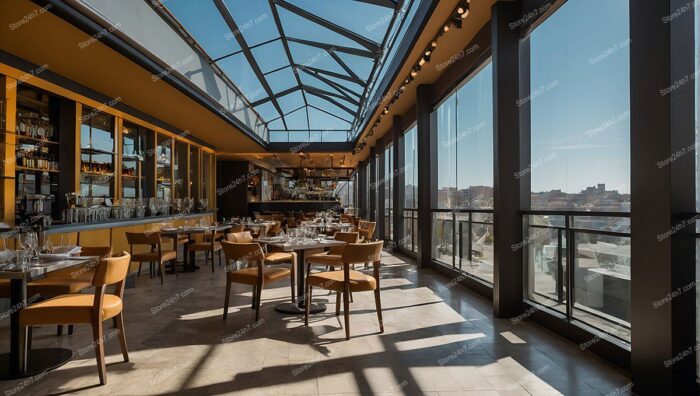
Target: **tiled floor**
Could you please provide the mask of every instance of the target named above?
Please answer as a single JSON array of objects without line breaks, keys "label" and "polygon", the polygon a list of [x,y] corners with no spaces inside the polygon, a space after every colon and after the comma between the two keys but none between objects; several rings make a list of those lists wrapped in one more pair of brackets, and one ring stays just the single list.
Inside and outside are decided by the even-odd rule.
[{"label": "tiled floor", "polygon": [[[345,341],[341,322],[331,306],[328,312],[313,316],[309,328],[303,327],[303,318],[283,315],[273,310],[275,305],[288,299],[289,285],[283,281],[264,291],[262,317],[256,324],[250,305],[251,289],[239,286],[232,290],[232,310],[226,322],[221,319],[224,290],[223,272],[219,267],[213,275],[207,268],[191,274],[169,275],[164,286],[142,275],[137,288],[126,290],[126,332],[130,353],[130,363],[123,363],[117,340],[110,325],[106,327],[108,385],[99,387],[89,325],[76,328],[75,334],[56,337],[55,327],[35,329],[34,346],[62,346],[72,348],[76,355],[71,362],[57,370],[28,380],[0,383],[4,395],[85,394],[126,395],[215,394],[298,395],[321,394],[509,395],[621,395],[627,393],[629,379],[625,374],[575,345],[527,321],[498,320],[492,317],[490,303],[460,285],[452,286],[449,279],[430,270],[420,270],[396,257],[385,255],[382,274],[385,333],[379,334],[372,293],[356,293],[351,308],[351,340]],[[3,352],[8,350],[8,320],[0,321]],[[328,299],[324,291],[317,299]]]}]

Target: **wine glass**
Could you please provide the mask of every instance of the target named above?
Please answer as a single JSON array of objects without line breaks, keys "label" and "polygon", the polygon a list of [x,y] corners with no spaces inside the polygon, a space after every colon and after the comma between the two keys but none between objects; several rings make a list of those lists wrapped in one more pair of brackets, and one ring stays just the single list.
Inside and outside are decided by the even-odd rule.
[{"label": "wine glass", "polygon": [[34,256],[35,251],[38,245],[38,238],[36,232],[32,231],[30,231],[25,234],[24,235],[24,241],[22,244],[30,251],[28,252],[32,255],[29,257],[33,258]]}]

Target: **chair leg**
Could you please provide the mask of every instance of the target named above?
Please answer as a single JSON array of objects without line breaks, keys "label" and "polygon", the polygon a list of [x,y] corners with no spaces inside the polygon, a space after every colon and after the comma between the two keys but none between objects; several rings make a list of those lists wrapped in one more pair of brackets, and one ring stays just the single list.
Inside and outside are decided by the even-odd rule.
[{"label": "chair leg", "polygon": [[312,299],[312,287],[308,284],[306,285],[305,302],[305,326],[309,327],[308,326],[308,320],[310,312],[310,308]]},{"label": "chair leg", "polygon": [[68,325],[68,334],[71,335],[73,334],[74,330],[74,325]]},{"label": "chair leg", "polygon": [[292,262],[291,265],[290,281],[291,291],[291,299],[293,303],[296,303],[295,284],[296,275],[295,273],[296,269],[295,268],[296,266],[294,262]]},{"label": "chair leg", "polygon": [[31,354],[32,344],[33,327],[32,326],[28,326],[27,331],[27,350],[29,354]]},{"label": "chair leg", "polygon": [[161,285],[165,284],[164,283],[164,273],[165,275],[164,268],[164,263],[161,261],[159,264],[159,269],[161,281]]},{"label": "chair leg", "polygon": [[125,330],[123,320],[123,312],[119,313],[115,318],[117,325],[119,340],[122,352],[124,358],[124,362],[129,362],[129,358],[125,334]]},{"label": "chair leg", "polygon": [[379,321],[380,333],[383,333],[384,331],[383,321],[382,317],[381,300],[380,295],[380,291],[377,287],[374,292],[376,309],[377,313],[378,321]]},{"label": "chair leg", "polygon": [[222,250],[219,250],[218,253],[219,266],[221,267],[222,265],[222,259],[221,254]]},{"label": "chair leg", "polygon": [[230,294],[231,282],[227,281],[226,288],[225,299],[223,317],[224,322],[227,318],[228,311],[229,305]]},{"label": "chair leg", "polygon": [[213,274],[215,272],[214,257],[214,252],[212,251],[210,256],[211,260],[211,268]]},{"label": "chair leg", "polygon": [[350,301],[349,299],[350,293],[349,289],[349,285],[346,284],[343,295],[343,303],[344,317],[346,337],[346,341],[350,339],[349,308]]},{"label": "chair leg", "polygon": [[256,309],[256,302],[257,290],[257,286],[253,286],[252,298],[251,309]]},{"label": "chair leg", "polygon": [[63,325],[57,325],[57,336],[59,337],[63,335]]},{"label": "chair leg", "polygon": [[256,310],[255,321],[257,322],[259,319],[260,314],[261,298],[262,288],[263,290],[262,284],[258,284],[256,292]]},{"label": "chair leg", "polygon": [[99,376],[101,385],[106,385],[106,371],[104,351],[104,339],[103,326],[102,321],[97,321],[93,321],[92,325],[93,331],[93,339],[95,346],[95,352],[98,369]]},{"label": "chair leg", "polygon": [[140,276],[142,265],[144,263],[140,262],[139,263],[139,268],[137,274],[137,278],[140,277]]},{"label": "chair leg", "polygon": [[338,316],[340,315],[341,294],[340,292],[336,292],[336,311],[335,315]]}]

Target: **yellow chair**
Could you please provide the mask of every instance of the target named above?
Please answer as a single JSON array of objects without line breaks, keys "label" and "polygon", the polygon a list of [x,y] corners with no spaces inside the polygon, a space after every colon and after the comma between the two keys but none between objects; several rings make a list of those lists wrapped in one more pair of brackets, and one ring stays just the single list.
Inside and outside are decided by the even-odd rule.
[{"label": "yellow chair", "polygon": [[[341,259],[345,246],[333,246],[328,251],[311,255],[305,258],[305,260],[307,267],[307,273],[310,272],[312,264],[325,265],[327,270],[342,266]],[[356,243],[359,241],[359,232],[337,232],[333,235],[335,240],[345,242],[349,244]]]},{"label": "yellow chair", "polygon": [[[269,252],[264,253],[265,259],[264,257],[265,264],[273,265],[290,263],[290,278],[291,294],[292,302],[296,302],[295,280],[296,276],[297,254],[294,252],[285,252],[270,246],[268,248]],[[227,240],[231,242],[240,243],[253,243],[253,238],[250,232],[245,231],[243,232],[227,234]]]},{"label": "yellow chair", "polygon": [[[205,235],[204,234],[203,241],[197,240],[189,244],[188,251],[197,253],[195,252],[201,251],[205,253],[205,266],[208,259],[211,258],[211,269],[213,273],[215,271],[214,260],[214,253],[218,253],[219,263],[221,267],[221,252],[222,248],[221,241],[217,240],[216,232],[212,230],[211,234]],[[222,238],[224,237],[222,234]]]},{"label": "yellow chair", "polygon": [[[139,267],[137,277],[140,276],[141,268],[143,263],[149,263],[149,275],[153,276],[154,272],[153,267],[154,263],[158,263],[161,281],[161,285],[163,285],[165,272],[164,267],[165,262],[172,262],[173,267],[176,277],[178,272],[175,269],[177,258],[177,252],[174,250],[163,250],[162,245],[161,236],[159,232],[128,232],[125,233],[130,249],[131,258],[132,262],[139,262]],[[133,253],[133,249],[135,245],[150,245],[151,252],[137,253]]]},{"label": "yellow chair", "polygon": [[[336,292],[336,316],[339,316],[341,294],[342,292],[346,339],[350,339],[349,314],[350,292],[374,291],[377,314],[380,327],[380,333],[384,332],[381,308],[380,289],[380,278],[379,274],[383,241],[365,243],[351,244],[346,245],[342,255],[341,262],[343,267],[342,271],[329,271],[307,275],[306,292],[306,301],[311,302],[313,286]],[[370,276],[358,271],[351,270],[350,265],[354,263],[369,261],[373,262],[374,276]],[[305,324],[307,327],[311,303],[306,303]]]},{"label": "yellow chair", "polygon": [[[112,318],[116,318],[117,331],[125,363],[129,361],[123,321],[123,296],[125,279],[129,269],[131,256],[124,251],[121,256],[108,258],[101,260],[95,271],[92,281],[95,291],[94,295],[84,294],[73,294],[58,296],[22,309],[20,313],[20,326],[29,328],[29,337],[31,341],[31,330],[33,326],[54,325],[91,324],[93,329],[93,338],[100,382],[106,385],[106,370],[104,352],[104,332],[103,321]],[[116,284],[116,294],[105,294],[106,286]]]},{"label": "yellow chair", "polygon": [[[255,320],[259,319],[262,289],[265,285],[287,277],[291,275],[291,270],[284,268],[269,268],[265,267],[265,256],[259,243],[240,243],[223,241],[222,244],[228,269],[231,261],[241,260],[247,262],[249,266],[243,269],[235,271],[227,271],[226,278],[226,290],[223,317],[223,321],[227,318],[230,295],[231,283],[236,283],[250,285],[254,287],[252,305],[256,311]],[[253,267],[249,265],[255,263]]]}]

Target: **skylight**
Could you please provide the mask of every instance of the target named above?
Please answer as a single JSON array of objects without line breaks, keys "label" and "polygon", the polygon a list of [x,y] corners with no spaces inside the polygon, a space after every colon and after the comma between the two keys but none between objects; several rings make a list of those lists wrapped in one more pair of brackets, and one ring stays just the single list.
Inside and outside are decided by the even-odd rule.
[{"label": "skylight", "polygon": [[264,121],[269,131],[269,141],[347,141],[354,138],[361,114],[365,114],[368,97],[373,94],[374,82],[395,52],[392,47],[399,42],[413,15],[410,11],[422,0],[336,0],[332,1],[302,0],[214,0],[208,1],[168,0],[161,2],[160,12],[170,13],[237,87]]}]

